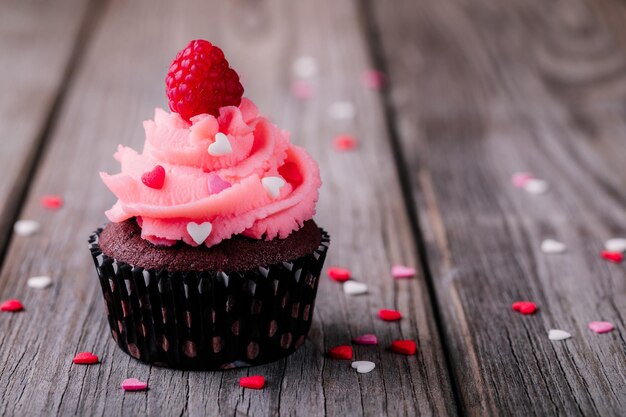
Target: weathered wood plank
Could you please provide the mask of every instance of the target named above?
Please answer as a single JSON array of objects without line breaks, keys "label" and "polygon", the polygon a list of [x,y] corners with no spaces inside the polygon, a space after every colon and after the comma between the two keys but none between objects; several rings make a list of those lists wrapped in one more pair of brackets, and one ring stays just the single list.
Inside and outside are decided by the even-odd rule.
[{"label": "weathered wood plank", "polygon": [[[405,188],[411,189],[424,237],[428,262],[445,327],[445,344],[450,354],[462,409],[469,415],[620,415],[626,407],[626,346],[623,335],[626,306],[626,271],[623,265],[611,265],[598,256],[606,238],[626,234],[626,163],[626,119],[623,106],[626,93],[625,5],[612,2],[479,1],[449,0],[433,2],[396,1],[393,7],[374,1],[366,3],[366,14],[378,29],[370,33],[383,62],[387,62],[391,85],[387,99],[395,115],[401,157],[409,174]],[[550,182],[550,192],[539,197],[510,186],[512,172],[528,170]],[[539,313],[529,318],[510,311],[511,301],[530,298],[540,305]],[[547,256],[538,249],[543,238],[555,238],[568,244],[567,254]],[[596,335],[587,330],[588,322],[607,319],[618,327],[612,334]],[[546,333],[551,327],[568,330],[574,338],[563,342],[550,342]]]},{"label": "weathered wood plank", "polygon": [[[361,88],[357,77],[369,64],[365,40],[358,24],[357,8],[350,2],[317,1],[303,2],[278,1],[248,2],[137,0],[131,2],[113,1],[106,8],[72,88],[34,182],[32,197],[54,186],[67,191],[67,207],[45,220],[40,236],[14,239],[0,281],[2,297],[17,296],[25,301],[27,312],[0,317],[0,331],[12,345],[0,351],[1,413],[23,415],[88,413],[92,415],[453,415],[456,411],[423,277],[395,282],[388,276],[391,263],[417,264],[416,251],[385,130],[379,95]],[[84,241],[93,228],[105,220],[102,212],[114,202],[96,174],[101,170],[116,171],[116,164],[110,156],[119,142],[140,147],[144,139],[140,121],[151,116],[154,105],[165,106],[164,77],[170,58],[191,38],[206,37],[223,46],[232,64],[242,74],[248,95],[281,126],[292,130],[294,141],[307,147],[320,163],[324,182],[317,219],[332,235],[332,249],[327,263],[349,265],[357,278],[370,284],[371,295],[347,299],[339,286],[325,279],[321,285],[310,340],[289,359],[258,368],[220,373],[181,372],[142,365],[123,354],[111,341],[102,309],[101,295]],[[348,342],[352,336],[368,331],[378,333],[381,347],[356,347],[356,357],[376,361],[376,371],[358,376],[347,362],[328,360],[323,355],[329,347]],[[319,76],[314,80],[316,95],[307,102],[298,102],[289,94],[291,61],[302,54],[314,56],[319,65]],[[332,101],[351,99],[359,109],[357,119],[341,124],[328,120],[327,107]],[[336,154],[329,145],[333,135],[345,130],[357,133],[362,145],[356,153]],[[419,345],[419,354],[411,357],[398,356],[385,349],[394,338],[414,338]],[[57,281],[50,291],[33,292],[25,287],[26,276],[50,272]],[[253,372],[268,376],[268,387],[262,392],[239,389],[238,378]],[[103,356],[101,366],[72,367],[71,358],[77,350],[91,350]],[[119,389],[119,382],[128,375],[149,380],[149,392],[124,394]],[[383,323],[374,317],[378,308],[397,307],[407,315],[400,324]],[[40,219],[43,214],[34,197],[28,200],[22,215]]]},{"label": "weathered wood plank", "polygon": [[[89,2],[78,0],[64,0],[52,2],[25,0],[25,1],[0,1],[0,90],[0,140],[2,148],[0,155],[0,241],[0,260],[11,232],[13,220],[20,205],[46,130],[49,126],[49,116],[59,98],[73,55],[77,48],[76,42]],[[45,190],[50,193],[61,190]]]}]

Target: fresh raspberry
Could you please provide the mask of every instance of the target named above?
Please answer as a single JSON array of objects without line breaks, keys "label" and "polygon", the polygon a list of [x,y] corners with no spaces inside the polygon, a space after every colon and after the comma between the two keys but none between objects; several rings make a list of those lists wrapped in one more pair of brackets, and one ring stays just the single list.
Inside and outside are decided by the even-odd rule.
[{"label": "fresh raspberry", "polygon": [[179,52],[171,64],[166,80],[166,92],[171,110],[180,114],[183,119],[187,120],[196,115],[206,113],[218,116],[220,107],[232,105],[236,107],[240,104],[244,89],[239,80],[239,76],[229,65],[221,49],[205,40],[192,40],[186,48]]}]

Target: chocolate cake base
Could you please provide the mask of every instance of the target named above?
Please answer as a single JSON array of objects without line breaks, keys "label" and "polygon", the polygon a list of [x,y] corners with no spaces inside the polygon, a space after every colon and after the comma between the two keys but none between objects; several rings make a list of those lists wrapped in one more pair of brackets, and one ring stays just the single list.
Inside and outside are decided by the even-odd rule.
[{"label": "chocolate cake base", "polygon": [[[105,307],[113,338],[122,349],[134,358],[154,365],[193,370],[219,370],[267,363],[291,354],[304,342],[311,323],[319,278],[329,244],[329,236],[312,222],[306,222],[302,229],[280,242],[267,242],[244,238],[222,242],[219,250],[185,247],[158,248],[146,242],[141,243],[138,226],[131,221],[97,230],[90,238],[89,247],[97,270],[105,301]],[[254,251],[254,254],[238,252],[234,249]],[[279,249],[290,255],[280,258]],[[318,243],[312,246],[313,236]],[[213,270],[209,265],[220,265]],[[190,259],[193,252],[198,258]]]}]

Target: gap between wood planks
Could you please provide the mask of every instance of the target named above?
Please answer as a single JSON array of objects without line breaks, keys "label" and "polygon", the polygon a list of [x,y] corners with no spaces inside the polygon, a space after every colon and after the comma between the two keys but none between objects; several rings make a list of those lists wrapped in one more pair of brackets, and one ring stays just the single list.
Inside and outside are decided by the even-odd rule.
[{"label": "gap between wood planks", "polygon": [[31,183],[36,174],[38,167],[49,141],[50,136],[54,131],[57,120],[64,103],[67,92],[73,81],[75,72],[80,65],[86,46],[90,44],[91,35],[94,33],[101,16],[103,7],[106,0],[88,0],[88,5],[83,15],[78,17],[81,21],[79,28],[56,93],[48,110],[34,144],[29,164],[25,169],[26,176],[23,187],[17,190],[12,200],[13,204],[7,208],[6,233],[0,235],[0,268],[4,264],[5,258],[13,236],[13,226],[19,217],[28,195]]},{"label": "gap between wood planks", "polygon": [[456,379],[452,367],[452,355],[444,331],[444,320],[434,286],[432,272],[428,260],[425,243],[419,224],[418,212],[412,197],[412,189],[409,181],[410,175],[406,162],[402,155],[402,148],[397,127],[398,123],[390,95],[389,81],[389,73],[383,51],[378,25],[373,15],[373,8],[370,0],[360,0],[359,9],[364,36],[368,43],[371,60],[375,68],[383,72],[386,78],[380,91],[381,101],[383,105],[385,123],[400,184],[404,204],[408,213],[409,222],[412,234],[416,243],[418,257],[430,300],[437,332],[441,342],[446,368],[451,384],[457,414],[464,415],[463,404],[460,397],[459,383]]}]

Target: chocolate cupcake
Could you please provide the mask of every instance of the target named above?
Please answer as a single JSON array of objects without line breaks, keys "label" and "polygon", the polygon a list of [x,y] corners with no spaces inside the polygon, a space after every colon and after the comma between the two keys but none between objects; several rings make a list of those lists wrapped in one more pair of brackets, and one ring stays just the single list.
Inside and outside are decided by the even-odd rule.
[{"label": "chocolate cupcake", "polygon": [[104,183],[119,199],[106,214],[111,222],[91,235],[89,243],[104,295],[106,310],[113,337],[121,348],[135,358],[148,363],[175,368],[215,370],[266,363],[286,356],[302,345],[310,327],[319,277],[328,247],[330,237],[312,221],[321,183],[317,165],[304,150],[290,143],[288,134],[269,122],[249,99],[242,98],[243,89],[220,49],[206,41],[198,40],[190,43],[174,60],[166,81],[171,113],[157,108],[154,120],[144,122],[146,138],[142,153],[120,145],[115,157],[121,164],[121,172],[115,175],[101,174]]}]

